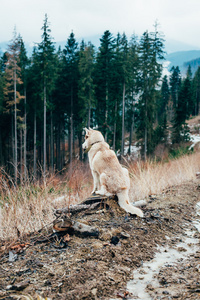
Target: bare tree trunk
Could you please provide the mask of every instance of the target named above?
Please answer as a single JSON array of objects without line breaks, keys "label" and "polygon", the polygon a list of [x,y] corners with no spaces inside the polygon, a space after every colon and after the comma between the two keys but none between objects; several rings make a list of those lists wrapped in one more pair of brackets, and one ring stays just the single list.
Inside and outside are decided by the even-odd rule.
[{"label": "bare tree trunk", "polygon": [[144,158],[146,162],[147,156],[147,116],[148,118],[147,113],[147,99],[145,99],[145,129],[144,144]]},{"label": "bare tree trunk", "polygon": [[22,185],[23,179],[23,136],[22,129],[20,129],[20,181]]},{"label": "bare tree trunk", "polygon": [[50,163],[51,167],[51,171],[53,174],[54,166],[54,147],[53,132],[53,114],[51,110],[51,137],[50,141],[51,147],[50,146],[51,150],[50,148],[51,161]]},{"label": "bare tree trunk", "polygon": [[106,130],[105,133],[105,139],[106,143],[108,138],[107,137],[108,132],[107,131],[107,127],[108,123],[107,125],[108,119],[108,84],[106,81],[106,104],[105,119]]},{"label": "bare tree trunk", "polygon": [[63,132],[62,143],[63,144],[62,151],[62,170],[65,164],[65,136]]},{"label": "bare tree trunk", "polygon": [[73,85],[71,88],[71,109],[70,124],[70,171],[72,171],[72,166],[73,150]]},{"label": "bare tree trunk", "polygon": [[133,138],[133,134],[134,120],[134,112],[131,119],[131,120],[130,136],[129,137],[129,145],[128,152],[130,156],[131,153],[131,146]]},{"label": "bare tree trunk", "polygon": [[18,171],[17,164],[18,163],[17,158],[17,96],[16,91],[17,93],[16,88],[16,63],[15,61],[14,76],[14,134],[15,144],[14,148],[15,147],[14,164],[15,183],[17,184],[17,175]]},{"label": "bare tree trunk", "polygon": [[128,152],[130,156],[131,153],[131,148],[133,136],[134,128],[135,119],[134,104],[134,99],[132,102],[132,111],[131,126],[130,130],[129,143],[129,148]]},{"label": "bare tree trunk", "polygon": [[34,181],[36,178],[36,171],[37,173],[36,166],[36,149],[37,151],[36,146],[36,110],[35,108],[34,117],[34,163],[33,167],[34,171],[33,174],[34,172]]},{"label": "bare tree trunk", "polygon": [[115,103],[115,110],[114,119],[115,117],[114,122],[114,126],[113,141],[113,151],[115,151],[116,143],[116,122],[117,108],[117,100]]},{"label": "bare tree trunk", "polygon": [[124,124],[125,108],[125,83],[124,81],[123,88],[123,92],[122,107],[122,133],[121,148],[121,155],[124,155]]},{"label": "bare tree trunk", "polygon": [[24,117],[24,179],[26,183],[27,180],[27,148],[26,150],[27,146],[27,119],[26,103],[26,87],[25,89],[24,96],[25,94],[24,103],[24,110],[25,108]]},{"label": "bare tree trunk", "polygon": [[[11,150],[12,156],[12,163],[14,168],[15,160],[15,137],[14,122],[14,110],[12,106],[11,111],[11,128],[12,132],[11,137],[11,144],[12,152]],[[15,168],[13,173],[14,175],[15,173]]]},{"label": "bare tree trunk", "polygon": [[60,120],[59,120],[57,132],[57,168],[60,172],[61,168],[61,139],[60,141],[61,133],[61,126],[60,122],[61,124]]},{"label": "bare tree trunk", "polygon": [[0,166],[3,166],[4,162],[3,161],[2,146],[2,140],[1,127],[0,129]]},{"label": "bare tree trunk", "polygon": [[90,123],[91,117],[91,108],[89,103],[88,114],[88,129],[91,125],[91,121]]},{"label": "bare tree trunk", "polygon": [[46,179],[46,83],[44,80],[44,139],[43,143],[44,141],[43,147],[44,145],[43,149],[44,153],[43,154],[43,169],[44,183]]}]

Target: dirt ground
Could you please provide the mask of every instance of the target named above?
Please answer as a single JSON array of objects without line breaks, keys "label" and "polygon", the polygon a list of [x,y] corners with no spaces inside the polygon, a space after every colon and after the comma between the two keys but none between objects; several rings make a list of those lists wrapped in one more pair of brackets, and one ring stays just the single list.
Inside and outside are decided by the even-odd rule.
[{"label": "dirt ground", "polygon": [[[159,284],[155,289],[150,281],[146,288],[150,299],[200,299],[200,233],[194,229],[193,220],[200,219],[196,214],[195,204],[200,201],[200,181],[198,177],[195,181],[186,183],[180,186],[175,186],[165,190],[160,195],[151,195],[147,205],[142,208],[146,217],[142,218],[128,215],[122,210],[114,200],[108,200],[107,205],[86,213],[80,213],[75,216],[76,220],[95,227],[99,230],[99,237],[86,237],[67,234],[60,238],[56,236],[52,238],[52,225],[38,233],[27,236],[20,244],[29,242],[30,244],[12,251],[6,251],[6,241],[1,241],[0,249],[4,251],[0,259],[0,299],[95,299],[139,299],[127,291],[127,282],[134,280],[133,271],[140,268],[144,263],[152,260],[158,250],[158,246],[176,248],[181,239],[184,239],[186,230],[191,229],[195,231],[195,237],[198,241],[196,251],[185,258],[167,266],[163,266],[153,280],[158,280]],[[184,246],[177,251],[184,253]]]}]

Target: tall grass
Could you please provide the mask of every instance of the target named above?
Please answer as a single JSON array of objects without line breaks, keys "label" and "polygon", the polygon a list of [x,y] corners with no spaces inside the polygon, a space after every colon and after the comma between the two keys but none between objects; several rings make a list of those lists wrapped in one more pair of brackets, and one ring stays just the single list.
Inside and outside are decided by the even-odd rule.
[{"label": "tall grass", "polygon": [[200,153],[198,152],[192,154],[183,156],[176,159],[171,160],[167,162],[159,162],[149,161],[145,163],[143,162],[137,162],[129,165],[129,170],[131,178],[131,182],[130,197],[132,201],[143,199],[153,194],[157,194],[168,187],[181,184],[185,182],[196,178],[196,173],[200,171]]},{"label": "tall grass", "polygon": [[63,175],[55,174],[47,177],[45,184],[39,181],[35,182],[29,182],[16,187],[11,178],[2,172],[0,174],[0,239],[14,238],[23,237],[25,234],[36,231],[50,223],[55,219],[54,213],[54,209],[64,207],[84,199],[88,194],[88,177],[89,179],[89,185],[91,181],[90,176],[90,171],[84,165],[79,163],[73,166],[73,172],[67,172]]},{"label": "tall grass", "polygon": [[[45,184],[41,184],[39,181],[35,183],[30,182],[17,187],[14,186],[11,179],[1,172],[0,175],[0,239],[17,239],[20,235],[21,237],[30,232],[36,231],[52,222],[55,218],[53,212],[55,208],[59,208],[82,201],[90,195],[93,186],[91,173],[88,164],[82,164],[78,163],[73,165],[71,172],[67,172],[63,175],[56,174],[48,177]],[[128,165],[131,181],[130,197],[132,201],[143,199],[151,194],[156,194],[167,188],[187,181],[195,178],[196,172],[200,171],[200,153],[193,153],[193,154],[175,159],[165,163],[149,161],[145,163],[141,161]]]}]

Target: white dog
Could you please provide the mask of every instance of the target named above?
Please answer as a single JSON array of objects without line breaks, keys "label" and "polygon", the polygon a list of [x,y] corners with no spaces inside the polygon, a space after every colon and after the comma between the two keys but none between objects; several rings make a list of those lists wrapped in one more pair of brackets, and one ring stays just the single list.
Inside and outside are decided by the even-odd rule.
[{"label": "white dog", "polygon": [[94,183],[94,187],[92,193],[109,196],[113,195],[117,195],[119,205],[127,212],[143,217],[143,212],[139,208],[135,207],[129,202],[129,198],[128,194],[130,186],[130,181],[129,174],[127,169],[122,167],[119,162],[114,152],[105,141],[103,136],[100,131],[85,128],[86,133],[85,137],[85,141],[82,146],[85,151],[88,152],[90,166],[93,178]]}]

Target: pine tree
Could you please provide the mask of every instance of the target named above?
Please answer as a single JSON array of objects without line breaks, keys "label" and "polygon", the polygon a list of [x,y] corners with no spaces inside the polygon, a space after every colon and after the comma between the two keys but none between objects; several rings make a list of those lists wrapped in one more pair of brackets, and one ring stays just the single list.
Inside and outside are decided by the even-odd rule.
[{"label": "pine tree", "polygon": [[127,84],[127,100],[128,98],[127,112],[128,116],[127,121],[129,133],[130,133],[129,138],[129,148],[128,153],[131,154],[131,147],[133,136],[134,130],[135,132],[135,127],[136,103],[138,95],[138,88],[139,68],[139,64],[138,47],[137,36],[133,35],[130,42],[129,46],[128,59],[128,68],[127,73],[128,71]]},{"label": "pine tree", "polygon": [[121,42],[122,48],[122,82],[123,87],[122,106],[122,130],[121,149],[121,155],[124,155],[124,147],[125,129],[125,103],[126,87],[128,75],[128,43],[126,35],[125,36],[125,32],[122,36]]},{"label": "pine tree", "polygon": [[[19,59],[19,65],[21,69],[21,79],[23,83],[21,86],[21,93],[24,97],[23,113],[23,117],[24,123],[22,127],[24,132],[24,163],[23,161],[24,169],[24,179],[26,182],[27,178],[27,94],[27,75],[28,59],[27,54],[23,40],[20,36],[19,39],[20,46]],[[21,171],[20,173],[22,179],[22,158],[20,162],[21,167]],[[21,150],[21,155],[22,153],[22,148]]]},{"label": "pine tree", "polygon": [[19,66],[19,58],[20,48],[19,35],[18,37],[15,29],[14,31],[13,38],[11,41],[10,45],[8,47],[7,58],[6,69],[5,71],[6,81],[5,98],[7,106],[7,111],[11,111],[14,115],[14,128],[13,141],[14,139],[13,148],[13,160],[14,174],[15,182],[17,185],[18,173],[18,151],[17,118],[17,110],[18,112],[17,106],[22,98],[24,97],[20,95],[20,94],[18,90],[18,86],[22,84],[21,77],[21,69]]},{"label": "pine tree", "polygon": [[72,31],[67,41],[67,43],[63,52],[64,54],[64,67],[63,71],[65,72],[64,76],[65,84],[66,102],[68,110],[69,122],[69,150],[70,170],[72,167],[73,154],[74,134],[74,123],[75,103],[76,105],[78,98],[77,100],[78,70],[78,44],[76,41],[75,36],[73,32]]},{"label": "pine tree", "polygon": [[161,61],[163,58],[163,46],[162,37],[160,37],[156,27],[156,31],[150,34],[146,31],[143,35],[140,41],[139,50],[140,77],[139,79],[140,93],[140,97],[138,105],[139,113],[139,124],[137,132],[138,132],[138,137],[143,137],[144,141],[144,157],[146,161],[147,154],[151,154],[155,146],[153,140],[154,142],[154,125],[156,113],[156,88],[160,79],[162,70],[162,65]]},{"label": "pine tree", "polygon": [[198,115],[200,112],[200,66],[195,73],[194,76],[192,83],[193,89],[194,106],[194,110],[193,113],[194,115]]},{"label": "pine tree", "polygon": [[100,40],[100,45],[97,57],[95,72],[95,93],[97,101],[96,116],[97,123],[100,128],[105,136],[106,141],[107,140],[109,129],[109,121],[108,110],[112,111],[109,106],[112,104],[110,97],[111,91],[111,80],[113,72],[112,71],[112,65],[114,53],[114,40],[112,35],[107,29]]},{"label": "pine tree", "polygon": [[41,152],[42,138],[40,137],[40,133],[43,129],[42,130],[43,110],[42,103],[41,99],[43,98],[43,79],[41,69],[41,62],[40,55],[38,51],[37,47],[34,47],[32,55],[31,60],[30,66],[27,71],[27,110],[32,112],[27,119],[27,127],[29,130],[27,133],[27,139],[29,144],[29,148],[33,150],[33,179],[36,180],[37,178],[37,161],[41,165]]},{"label": "pine tree", "polygon": [[[45,16],[44,23],[42,28],[43,32],[42,37],[42,42],[38,45],[38,49],[41,62],[41,71],[43,79],[43,91],[44,113],[44,125],[43,146],[44,146],[43,151],[43,166],[44,180],[46,175],[47,152],[47,106],[50,105],[52,92],[54,87],[55,77],[55,67],[54,63],[55,53],[55,47],[50,34],[51,32],[49,25],[47,14],[45,14]],[[50,150],[53,151],[53,149]]]},{"label": "pine tree", "polygon": [[92,109],[94,109],[95,102],[94,93],[94,82],[93,77],[94,69],[95,57],[94,46],[90,43],[88,43],[88,46],[84,45],[84,48],[80,51],[79,58],[79,71],[80,75],[79,84],[79,90],[78,94],[79,96],[79,100],[81,104],[81,111],[80,113],[83,120],[83,122],[82,127],[84,125],[88,127],[88,128],[92,126],[91,125]]},{"label": "pine tree", "polygon": [[170,97],[170,94],[168,82],[168,77],[165,75],[162,80],[162,84],[160,92],[158,90],[158,95],[157,100],[158,98],[157,105],[157,126],[155,130],[155,139],[154,137],[155,145],[156,145],[160,143],[167,143],[167,110]]},{"label": "pine tree", "polygon": [[66,75],[67,70],[66,72],[65,60],[63,52],[59,46],[56,57],[57,57],[57,66],[58,72],[54,91],[53,96],[54,118],[55,138],[55,140],[56,148],[55,146],[56,154],[55,153],[56,158],[56,168],[59,172],[63,169],[65,162],[65,135],[66,129],[68,129],[66,126],[66,121],[68,120],[69,116],[69,112],[68,105],[66,105],[68,96],[68,91],[67,87],[68,81]]},{"label": "pine tree", "polygon": [[[120,34],[118,32],[113,49],[113,58],[110,64],[110,70],[112,70],[112,74],[110,76],[110,81],[109,88],[110,86],[109,101],[109,117],[110,115],[109,122],[109,127],[113,132],[113,139],[112,146],[114,151],[116,151],[116,149],[120,149],[120,145],[122,140],[122,126],[125,123],[120,120],[124,120],[124,116],[122,112],[122,106],[125,101],[123,102],[123,98],[125,100],[125,93],[123,96],[123,86],[124,78],[123,65],[122,42],[122,38]],[[125,111],[125,106],[124,109]]]},{"label": "pine tree", "polygon": [[158,107],[158,119],[162,118],[164,114],[166,114],[167,105],[168,105],[170,97],[170,92],[169,88],[168,79],[167,75],[165,75],[162,80],[161,93],[160,102],[159,100]]},{"label": "pine tree", "polygon": [[178,97],[178,102],[175,111],[175,115],[173,127],[173,133],[172,137],[173,143],[179,143],[183,141],[187,141],[189,139],[188,130],[189,132],[186,122],[190,115],[192,110],[192,104],[191,106],[192,100],[192,91],[191,78],[191,74],[189,70],[188,70],[186,78],[182,81],[179,92]]},{"label": "pine tree", "polygon": [[[4,120],[3,116],[4,108],[4,96],[5,80],[4,73],[5,69],[5,65],[3,57],[4,56],[0,57],[0,166],[2,166],[4,165],[3,144],[3,134],[5,134]],[[4,143],[4,149],[5,147],[5,141]]]},{"label": "pine tree", "polygon": [[170,81],[170,88],[171,96],[173,104],[174,110],[178,105],[178,96],[179,90],[181,83],[181,74],[178,66],[176,67],[173,66],[170,71],[171,72]]}]

